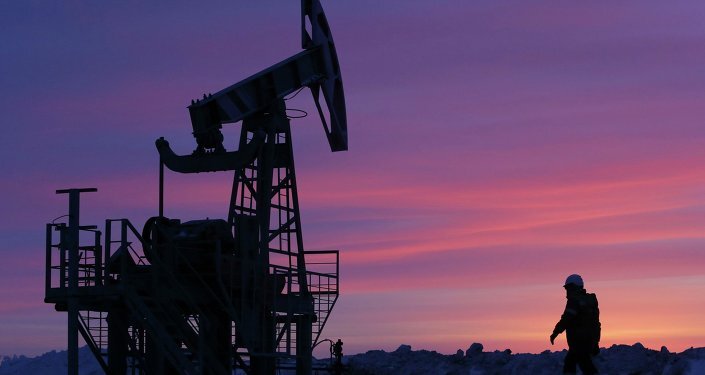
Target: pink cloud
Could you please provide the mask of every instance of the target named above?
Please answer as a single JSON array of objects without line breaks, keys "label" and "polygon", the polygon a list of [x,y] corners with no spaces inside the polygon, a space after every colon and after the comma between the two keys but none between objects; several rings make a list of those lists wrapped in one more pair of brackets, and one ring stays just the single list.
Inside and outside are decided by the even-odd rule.
[{"label": "pink cloud", "polygon": [[[702,311],[702,287],[704,197],[703,98],[702,4],[639,4],[573,5],[450,2],[448,8],[424,1],[388,2],[369,7],[343,2],[325,4],[335,35],[345,80],[350,129],[350,151],[330,155],[309,98],[301,100],[313,116],[293,123],[304,236],[308,249],[340,248],[342,296],[328,329],[346,342],[346,353],[382,347],[390,350],[402,343],[450,352],[479,340],[489,349],[540,351],[548,348],[546,335],[563,307],[560,283],[568,272],[581,272],[600,295],[604,311],[605,344],[635,341],[676,350],[705,341],[704,329],[684,323],[699,321],[692,311]],[[140,10],[89,5],[38,8],[18,3],[17,19],[8,20],[7,59],[3,60],[3,112],[7,116],[2,171],[4,264],[2,297],[1,318],[9,323],[0,334],[0,351],[63,347],[64,317],[43,304],[43,224],[66,212],[66,198],[52,193],[60,187],[97,187],[99,192],[85,196],[83,222],[102,225],[104,218],[128,217],[138,226],[157,211],[157,157],[152,141],[164,135],[181,154],[194,148],[186,106],[192,97],[217,90],[298,51],[296,5],[281,8],[253,5],[241,9],[140,6]],[[167,173],[166,215],[186,219],[226,216],[232,174],[179,175]],[[24,329],[23,342],[11,339]],[[237,128],[227,128],[228,142]]]}]

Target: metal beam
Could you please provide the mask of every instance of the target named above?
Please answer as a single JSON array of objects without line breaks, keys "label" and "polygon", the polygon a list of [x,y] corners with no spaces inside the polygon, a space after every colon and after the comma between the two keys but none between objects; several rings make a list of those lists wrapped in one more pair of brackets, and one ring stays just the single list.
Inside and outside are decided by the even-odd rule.
[{"label": "metal beam", "polygon": [[72,375],[78,375],[78,346],[79,324],[79,306],[78,293],[79,263],[80,201],[80,193],[85,192],[96,192],[97,188],[86,188],[82,189],[69,189],[57,190],[56,194],[69,194],[69,212],[67,234],[64,238],[65,242],[61,244],[62,249],[68,254],[68,324],[67,353],[68,357],[67,364],[68,365],[67,374]]},{"label": "metal beam", "polygon": [[320,48],[313,48],[299,53],[214,94],[205,95],[202,100],[195,101],[188,107],[193,129],[193,134],[199,146],[195,153],[201,153],[211,149],[217,149],[223,137],[218,135],[222,124],[235,123],[265,110],[277,100],[281,99],[302,87],[316,84],[326,78],[324,66]]}]

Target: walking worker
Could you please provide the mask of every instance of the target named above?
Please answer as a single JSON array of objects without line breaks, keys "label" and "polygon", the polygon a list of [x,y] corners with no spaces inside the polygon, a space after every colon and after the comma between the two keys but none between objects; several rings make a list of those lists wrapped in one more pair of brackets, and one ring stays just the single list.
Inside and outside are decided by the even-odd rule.
[{"label": "walking worker", "polygon": [[552,345],[559,334],[565,330],[569,349],[565,358],[563,374],[576,374],[576,366],[580,366],[581,371],[585,375],[597,374],[598,372],[592,361],[592,356],[598,354],[601,329],[601,325],[599,321],[599,311],[597,298],[595,294],[585,292],[583,278],[577,274],[573,274],[567,277],[564,287],[566,291],[567,304],[560,320],[556,325],[550,337],[550,341]]}]

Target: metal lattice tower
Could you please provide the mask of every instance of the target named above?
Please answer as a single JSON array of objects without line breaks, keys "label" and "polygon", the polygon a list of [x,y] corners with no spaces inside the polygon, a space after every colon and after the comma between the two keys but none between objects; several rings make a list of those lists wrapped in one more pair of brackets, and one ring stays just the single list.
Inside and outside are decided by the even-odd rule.
[{"label": "metal lattice tower", "polygon": [[[162,137],[156,143],[160,158],[160,194],[159,215],[148,220],[140,232],[126,219],[106,219],[104,234],[94,226],[79,225],[79,194],[97,189],[69,189],[56,192],[69,194],[68,223],[47,224],[46,302],[55,304],[56,310],[68,312],[69,374],[78,374],[78,340],[81,336],[107,374],[223,374],[274,375],[277,369],[290,368],[300,375],[312,375],[312,352],[338,296],[339,251],[307,251],[303,243],[291,132],[284,97],[299,89],[310,87],[332,151],[347,150],[347,129],[341,77],[330,29],[318,0],[302,0],[302,43],[303,51],[236,84],[192,102],[189,110],[197,147],[191,155],[176,155]],[[179,173],[230,172],[235,174],[226,218],[184,221],[164,217],[164,167]],[[238,150],[228,151],[223,144],[222,125],[242,122]]]}]

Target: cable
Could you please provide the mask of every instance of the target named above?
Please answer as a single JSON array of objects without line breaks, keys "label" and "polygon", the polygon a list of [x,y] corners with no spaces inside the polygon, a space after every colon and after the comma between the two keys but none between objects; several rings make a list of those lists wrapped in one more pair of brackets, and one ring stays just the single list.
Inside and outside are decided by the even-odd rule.
[{"label": "cable", "polygon": [[52,224],[55,224],[56,220],[60,219],[64,217],[68,217],[71,215],[67,214],[66,215],[62,215],[52,220]]},{"label": "cable", "polygon": [[303,86],[291,95],[292,96],[286,97],[283,99],[286,101],[295,98],[302,90],[306,88],[306,86]]},{"label": "cable", "polygon": [[290,111],[301,114],[299,115],[294,116],[287,114],[287,118],[290,119],[297,119],[306,117],[309,114],[304,110],[292,108],[287,108],[286,111]]}]

